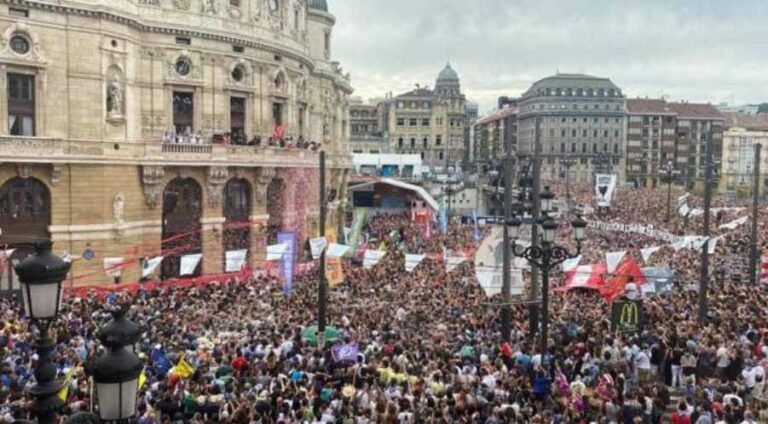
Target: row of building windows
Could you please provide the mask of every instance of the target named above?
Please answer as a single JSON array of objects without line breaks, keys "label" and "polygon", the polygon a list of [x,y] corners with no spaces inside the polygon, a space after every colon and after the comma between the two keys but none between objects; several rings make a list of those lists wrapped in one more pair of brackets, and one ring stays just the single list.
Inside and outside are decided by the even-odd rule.
[{"label": "row of building windows", "polygon": [[[419,109],[419,108],[427,110],[430,109],[431,105],[429,101],[419,102],[413,101],[408,103],[408,107],[411,109]],[[400,101],[398,101],[396,105],[397,109],[405,109],[406,107],[406,102]]]},{"label": "row of building windows", "polygon": [[[576,123],[580,120],[584,123],[588,123],[591,119],[589,117],[571,117],[570,120],[571,122]],[[616,117],[615,118],[603,117],[602,120],[605,123],[610,123],[612,118],[614,123],[619,124],[622,122],[622,118]],[[565,123],[569,121],[569,118],[565,117],[550,117],[549,120],[551,122],[557,122],[558,120],[562,123]],[[599,123],[602,118],[595,117],[591,117],[592,123]]]},{"label": "row of building windows", "polygon": [[[406,126],[415,127],[417,126],[428,127],[432,124],[430,118],[411,118],[397,117],[396,120],[396,126],[402,127]],[[464,122],[462,119],[449,119],[449,127],[461,127]],[[443,118],[435,118],[435,123],[438,127],[443,125]]]},{"label": "row of building windows", "polygon": [[[614,155],[619,153],[619,143],[614,143],[612,149],[610,147],[608,143],[602,143],[602,152],[608,152],[613,149]],[[599,153],[599,143],[592,143],[591,147],[591,153]],[[570,144],[569,153],[577,153],[577,143],[574,142]],[[581,143],[581,153],[588,153],[589,149],[589,144],[585,143]],[[567,153],[567,146],[565,142],[561,142],[559,152],[562,153]],[[550,151],[555,151],[555,146],[550,144]]]},{"label": "row of building windows", "polygon": [[[560,137],[568,137],[568,129],[562,128],[560,132]],[[571,129],[570,131],[571,137],[579,137],[579,131],[576,129]],[[581,137],[588,137],[589,131],[586,129],[581,129]],[[595,138],[600,136],[600,131],[596,129],[592,131],[592,137]],[[602,130],[602,137],[606,138],[609,137],[609,130]],[[555,137],[555,129],[551,128],[549,131],[549,137]],[[618,130],[613,130],[613,137],[619,137],[620,131]]]},{"label": "row of building windows", "polygon": [[532,112],[537,110],[541,111],[548,110],[552,111],[559,110],[569,110],[567,109],[576,110],[616,110],[618,111],[623,110],[623,103],[607,104],[602,105],[594,103],[591,108],[589,103],[583,103],[580,108],[578,104],[574,104],[570,107],[566,104],[557,104],[551,103],[548,107],[543,103],[538,104],[523,106],[522,111]]},{"label": "row of building windows", "polygon": [[[428,148],[429,144],[429,136],[424,136],[421,141],[423,148]],[[437,134],[435,141],[435,146],[442,146],[442,136]],[[412,136],[410,139],[410,144],[411,148],[415,147],[417,138]],[[398,141],[398,147],[401,148],[404,146],[404,138],[399,136]]]},{"label": "row of building windows", "polygon": [[542,96],[588,97],[621,97],[621,91],[617,89],[607,89],[601,88],[597,89],[589,88],[546,88],[546,89],[537,89],[537,95]]}]

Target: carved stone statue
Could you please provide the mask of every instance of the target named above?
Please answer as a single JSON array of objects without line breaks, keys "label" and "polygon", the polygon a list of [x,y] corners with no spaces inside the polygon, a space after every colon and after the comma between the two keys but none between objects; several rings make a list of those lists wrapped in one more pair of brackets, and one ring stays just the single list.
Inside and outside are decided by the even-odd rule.
[{"label": "carved stone statue", "polygon": [[109,83],[107,90],[107,111],[110,116],[122,116],[124,109],[124,93],[122,84],[116,79]]},{"label": "carved stone statue", "polygon": [[202,3],[202,13],[216,15],[217,13],[217,7],[216,0],[203,0]]},{"label": "carved stone statue", "polygon": [[114,220],[118,223],[124,223],[124,212],[125,196],[123,192],[119,192],[115,197],[113,201],[113,216]]}]

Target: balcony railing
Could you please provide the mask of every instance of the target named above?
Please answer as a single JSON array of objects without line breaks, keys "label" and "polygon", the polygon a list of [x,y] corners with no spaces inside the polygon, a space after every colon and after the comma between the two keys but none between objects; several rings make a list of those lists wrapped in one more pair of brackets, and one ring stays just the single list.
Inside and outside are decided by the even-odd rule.
[{"label": "balcony railing", "polygon": [[[62,139],[34,137],[0,136],[0,154],[4,162],[85,163],[129,163],[176,164],[209,162],[214,163],[224,163],[239,166],[312,167],[319,165],[318,151],[305,149],[269,147],[241,146],[221,144],[179,144],[148,142],[117,142],[93,140]],[[325,150],[330,167],[351,165],[351,156],[345,153]]]}]

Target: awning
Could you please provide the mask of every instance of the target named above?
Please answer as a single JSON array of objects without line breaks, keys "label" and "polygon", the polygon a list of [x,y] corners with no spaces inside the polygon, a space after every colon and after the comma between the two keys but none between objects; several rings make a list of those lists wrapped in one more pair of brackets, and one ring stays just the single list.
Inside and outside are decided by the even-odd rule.
[{"label": "awning", "polygon": [[436,200],[422,187],[416,185],[410,184],[391,178],[382,178],[377,180],[367,182],[350,187],[349,190],[356,190],[377,184],[384,184],[396,187],[414,192],[423,200],[436,212],[440,209]]}]

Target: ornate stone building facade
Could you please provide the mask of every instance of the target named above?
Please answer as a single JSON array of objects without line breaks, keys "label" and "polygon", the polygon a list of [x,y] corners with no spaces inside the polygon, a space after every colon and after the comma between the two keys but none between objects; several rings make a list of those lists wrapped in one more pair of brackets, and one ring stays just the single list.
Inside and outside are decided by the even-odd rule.
[{"label": "ornate stone building facade", "polygon": [[[257,263],[275,230],[296,230],[301,240],[318,232],[318,152],[314,149],[265,144],[273,134],[290,144],[321,143],[328,156],[330,194],[341,193],[350,163],[347,152],[350,78],[331,57],[334,17],[323,0],[77,0],[56,3],[32,0],[0,0],[0,245],[15,248],[12,261],[27,254],[32,239],[52,237],[56,253],[85,257],[74,262],[73,284],[100,284],[108,279],[102,262],[106,258],[124,258],[122,281],[137,281],[140,258],[164,254],[163,276],[175,276],[180,254],[203,253],[198,273],[215,274],[224,270],[224,251],[247,248],[250,261]],[[2,279],[13,278],[7,266]]]},{"label": "ornate stone building facade", "polygon": [[621,90],[610,79],[578,74],[556,74],[536,82],[519,100],[517,150],[518,156],[532,156],[539,141],[542,162],[541,173],[543,179],[565,179],[565,173],[561,173],[563,157],[571,156],[576,160],[570,172],[571,181],[583,183],[591,181],[595,172],[609,172],[618,174],[621,182],[624,176],[623,145],[627,113],[626,99]]},{"label": "ornate stone building facade", "polygon": [[436,81],[435,88],[418,87],[414,90],[389,99],[389,103],[386,126],[390,152],[408,154],[421,154],[424,164],[435,170],[445,170],[448,166],[461,165],[465,157],[465,139],[468,135],[465,130],[469,125],[466,112],[466,99],[461,90],[459,76],[449,63],[440,73]]}]

